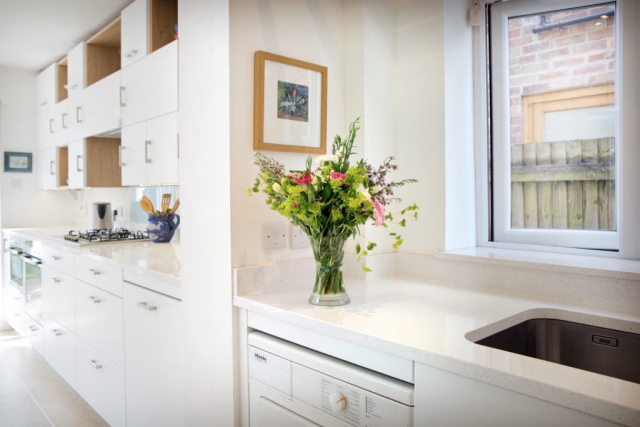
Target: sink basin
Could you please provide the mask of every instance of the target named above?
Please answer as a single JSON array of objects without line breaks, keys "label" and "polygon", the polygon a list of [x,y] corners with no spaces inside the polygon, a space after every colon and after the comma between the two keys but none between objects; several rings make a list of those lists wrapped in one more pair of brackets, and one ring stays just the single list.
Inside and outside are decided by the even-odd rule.
[{"label": "sink basin", "polygon": [[476,344],[535,358],[592,372],[640,384],[640,334],[625,332],[555,319],[530,319],[480,340]]}]

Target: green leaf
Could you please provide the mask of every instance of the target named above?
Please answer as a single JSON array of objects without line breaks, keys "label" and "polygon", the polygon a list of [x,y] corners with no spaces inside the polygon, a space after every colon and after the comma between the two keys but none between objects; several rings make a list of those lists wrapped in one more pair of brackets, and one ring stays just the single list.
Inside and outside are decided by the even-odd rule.
[{"label": "green leaf", "polygon": [[365,256],[369,255],[368,254],[368,251],[366,250],[365,250],[361,253]]},{"label": "green leaf", "polygon": [[360,244],[357,244],[355,250],[356,250],[356,254],[360,254],[361,248]]},{"label": "green leaf", "polygon": [[374,249],[377,245],[377,244],[373,242],[369,242],[367,246],[367,250],[370,251]]},{"label": "green leaf", "polygon": [[402,221],[398,224],[402,227],[406,227],[406,219],[402,219]]}]

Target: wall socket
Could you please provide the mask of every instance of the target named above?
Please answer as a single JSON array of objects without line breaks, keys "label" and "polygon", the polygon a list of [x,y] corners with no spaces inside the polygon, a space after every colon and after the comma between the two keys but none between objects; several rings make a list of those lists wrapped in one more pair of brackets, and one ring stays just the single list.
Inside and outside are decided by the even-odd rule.
[{"label": "wall socket", "polygon": [[284,222],[271,222],[269,223],[265,223],[263,227],[263,245],[265,250],[275,250],[282,249],[286,248],[287,244],[287,224]]},{"label": "wall socket", "polygon": [[301,228],[290,224],[290,245],[291,249],[305,249],[310,247],[310,241],[308,236],[303,232]]}]

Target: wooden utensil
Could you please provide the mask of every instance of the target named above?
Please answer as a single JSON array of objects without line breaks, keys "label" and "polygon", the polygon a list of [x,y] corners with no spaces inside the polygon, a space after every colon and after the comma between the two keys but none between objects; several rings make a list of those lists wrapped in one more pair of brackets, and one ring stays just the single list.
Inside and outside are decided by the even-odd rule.
[{"label": "wooden utensil", "polygon": [[140,205],[144,211],[150,214],[154,214],[155,210],[153,205],[151,201],[145,196],[143,196],[140,201]]},{"label": "wooden utensil", "polygon": [[162,196],[161,203],[161,213],[163,214],[167,214],[170,212],[168,211],[170,204],[171,198],[171,194],[165,194]]},{"label": "wooden utensil", "polygon": [[178,198],[174,204],[172,208],[170,209],[169,214],[171,214],[175,213],[180,205],[180,201]]}]

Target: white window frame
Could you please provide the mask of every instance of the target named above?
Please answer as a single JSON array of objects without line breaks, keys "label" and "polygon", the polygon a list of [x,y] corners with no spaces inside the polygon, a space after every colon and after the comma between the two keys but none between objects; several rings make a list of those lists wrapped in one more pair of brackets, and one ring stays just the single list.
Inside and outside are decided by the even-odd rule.
[{"label": "white window frame", "polygon": [[[487,32],[484,25],[474,28],[474,76],[476,160],[477,204],[477,246],[634,259],[639,259],[640,235],[640,150],[639,99],[639,61],[640,37],[638,20],[640,13],[636,0],[536,0],[511,0],[492,6],[491,25],[503,33],[503,37],[492,40],[493,90],[494,100],[499,95],[503,101],[502,106],[508,106],[508,54],[504,56],[504,44],[507,40],[508,18],[570,8],[616,2],[616,104],[620,118],[616,141],[616,179],[618,227],[617,232],[577,230],[512,229],[510,225],[510,167],[509,144],[496,142],[501,140],[508,142],[509,129],[508,110],[493,103],[493,143],[498,145],[493,150],[493,168],[495,188],[493,206],[493,242],[489,235],[489,166],[487,112]],[[600,248],[613,250],[593,250],[580,248],[592,248],[596,240]],[[484,19],[485,8],[481,6],[481,13]],[[495,82],[503,82],[502,88]]]}]

